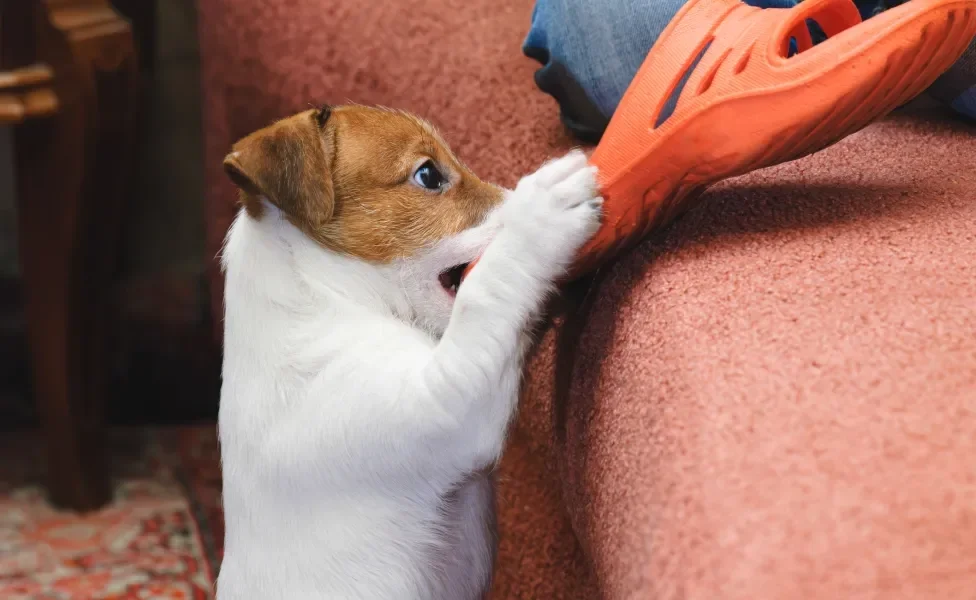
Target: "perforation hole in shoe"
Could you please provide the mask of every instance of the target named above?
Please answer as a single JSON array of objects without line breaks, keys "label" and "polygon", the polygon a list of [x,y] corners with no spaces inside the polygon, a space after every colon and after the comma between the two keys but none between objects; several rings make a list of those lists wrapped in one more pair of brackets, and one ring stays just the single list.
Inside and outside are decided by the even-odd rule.
[{"label": "perforation hole in shoe", "polygon": [[750,61],[751,56],[753,51],[754,43],[744,52],[735,65],[733,70],[733,74],[737,75],[742,73],[747,67]]},{"label": "perforation hole in shoe", "polygon": [[706,93],[711,87],[717,73],[732,52],[733,48],[731,47],[726,49],[724,53],[717,59],[708,72],[701,80],[697,93],[700,95]]},{"label": "perforation hole in shoe", "polygon": [[838,0],[830,3],[824,2],[818,7],[802,22],[798,23],[781,42],[780,55],[787,58],[800,54],[838,34],[860,23],[860,15],[854,5],[847,0]]},{"label": "perforation hole in shoe", "polygon": [[671,92],[662,107],[655,120],[654,129],[656,129],[666,122],[673,114],[677,107],[678,101],[688,81],[715,39],[711,37],[705,44],[675,84]]},{"label": "perforation hole in shoe", "polygon": [[803,52],[814,46],[809,26],[809,22],[813,21],[809,19],[805,22],[801,22],[790,32],[790,36],[785,41],[786,43],[785,48],[781,48],[782,55],[788,58]]}]

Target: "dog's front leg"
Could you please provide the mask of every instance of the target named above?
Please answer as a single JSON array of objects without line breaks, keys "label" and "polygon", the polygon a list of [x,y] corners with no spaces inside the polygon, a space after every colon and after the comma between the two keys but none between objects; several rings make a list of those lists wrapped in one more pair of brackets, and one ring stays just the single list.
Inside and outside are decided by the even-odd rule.
[{"label": "dog's front leg", "polygon": [[477,463],[492,462],[500,453],[505,431],[515,409],[526,332],[541,308],[556,279],[563,276],[578,250],[598,228],[602,200],[599,196],[595,170],[580,151],[575,151],[563,158],[550,162],[520,182],[501,207],[502,229],[459,290],[449,325],[423,371],[420,383],[431,398],[446,399],[448,409],[460,423],[465,440],[459,446],[461,452],[474,452],[473,456],[465,457]]}]

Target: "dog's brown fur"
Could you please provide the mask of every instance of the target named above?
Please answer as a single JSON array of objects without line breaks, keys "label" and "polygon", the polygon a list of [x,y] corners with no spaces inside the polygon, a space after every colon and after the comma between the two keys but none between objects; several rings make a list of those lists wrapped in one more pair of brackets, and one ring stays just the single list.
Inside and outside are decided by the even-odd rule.
[{"label": "dog's brown fur", "polygon": [[[479,179],[460,162],[433,127],[417,117],[398,111],[352,105],[301,112],[256,132],[239,141],[224,161],[224,168],[241,190],[244,207],[252,217],[259,218],[264,214],[261,196],[276,206],[306,235],[329,249],[375,262],[385,262],[412,255],[427,245],[475,225],[502,199],[502,190]],[[415,169],[429,158],[450,183],[439,191],[426,190],[410,182]]]}]

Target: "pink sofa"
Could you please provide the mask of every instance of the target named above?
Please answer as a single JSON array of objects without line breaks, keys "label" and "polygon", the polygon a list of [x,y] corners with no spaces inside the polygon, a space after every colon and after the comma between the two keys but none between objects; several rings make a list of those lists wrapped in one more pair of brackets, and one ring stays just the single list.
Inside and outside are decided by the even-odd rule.
[{"label": "pink sofa", "polygon": [[[892,118],[812,157],[725,183],[708,193],[704,205],[595,276],[572,287],[531,361],[520,415],[500,470],[501,549],[493,597],[534,599],[649,598],[657,599],[910,598],[968,599],[976,596],[976,167],[976,129],[924,109]],[[237,137],[313,103],[353,101],[409,108],[438,124],[461,156],[484,177],[509,186],[522,174],[574,144],[561,129],[554,102],[533,86],[534,63],[520,55],[520,44],[529,22],[532,0],[403,0],[399,2],[206,0],[200,4],[205,101],[209,244],[215,254],[235,209],[235,192],[220,171],[220,160]],[[214,311],[221,311],[220,273],[213,265]]]}]

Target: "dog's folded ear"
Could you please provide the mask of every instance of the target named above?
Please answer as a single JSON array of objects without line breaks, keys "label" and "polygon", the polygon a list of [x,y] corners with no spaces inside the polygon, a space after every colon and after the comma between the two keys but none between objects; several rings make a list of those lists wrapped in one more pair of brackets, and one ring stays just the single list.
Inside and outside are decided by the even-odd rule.
[{"label": "dog's folded ear", "polygon": [[328,108],[304,112],[255,132],[239,141],[223,161],[224,170],[235,184],[242,190],[245,209],[255,218],[261,215],[261,197],[266,199],[281,210],[298,225],[315,229],[331,219],[335,203],[332,176],[334,141],[328,127]]}]

